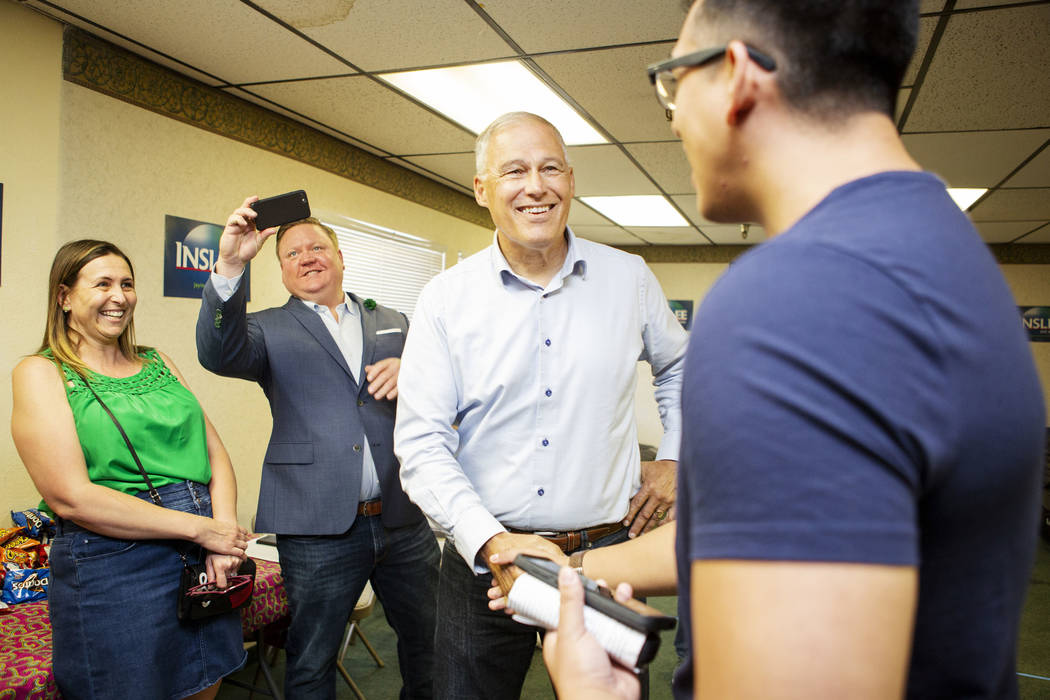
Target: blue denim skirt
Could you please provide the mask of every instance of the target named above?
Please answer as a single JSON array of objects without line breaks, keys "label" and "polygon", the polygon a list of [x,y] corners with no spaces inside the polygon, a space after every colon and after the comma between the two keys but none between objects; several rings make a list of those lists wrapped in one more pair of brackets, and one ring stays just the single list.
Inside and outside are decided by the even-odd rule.
[{"label": "blue denim skirt", "polygon": [[[171,540],[122,540],[95,533],[63,519],[50,550],[51,581],[48,594],[53,637],[53,666],[56,682],[66,700],[133,698],[182,698],[207,688],[242,665],[245,659],[239,611],[195,623],[182,623],[175,616],[182,562],[180,551],[192,562],[203,561],[203,551],[191,542]],[[164,507],[210,517],[211,503],[207,486],[192,482],[183,482],[159,488]],[[137,496],[148,499],[145,491]]]}]

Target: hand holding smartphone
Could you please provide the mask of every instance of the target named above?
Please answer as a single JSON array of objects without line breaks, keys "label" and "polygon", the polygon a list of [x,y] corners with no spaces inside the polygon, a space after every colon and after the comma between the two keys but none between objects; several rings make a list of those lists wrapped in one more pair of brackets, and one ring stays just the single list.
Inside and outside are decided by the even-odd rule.
[{"label": "hand holding smartphone", "polygon": [[291,192],[258,200],[249,206],[256,211],[255,227],[259,231],[307,218],[311,216],[310,206],[304,189]]}]

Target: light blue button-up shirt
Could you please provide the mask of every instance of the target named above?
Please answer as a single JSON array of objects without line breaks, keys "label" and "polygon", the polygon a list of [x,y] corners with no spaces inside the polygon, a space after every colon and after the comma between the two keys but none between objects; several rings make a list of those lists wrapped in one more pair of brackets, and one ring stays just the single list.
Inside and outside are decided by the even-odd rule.
[{"label": "light blue button-up shirt", "polygon": [[[339,349],[359,386],[363,378],[363,369],[361,365],[363,346],[361,315],[356,303],[344,293],[344,301],[336,308],[339,318],[334,318],[329,308],[323,305],[296,298],[307,307],[319,315]],[[362,481],[359,499],[362,501],[380,497],[381,488],[369,442],[366,438],[363,443]],[[240,284],[243,274],[233,278],[227,278],[213,271],[211,278],[212,283],[220,299],[225,302],[231,297]],[[348,397],[348,401],[354,397]]]},{"label": "light blue button-up shirt", "polygon": [[671,311],[658,282],[640,257],[569,235],[567,256],[561,270],[544,289],[513,272],[496,243],[435,277],[420,295],[402,358],[394,449],[402,464],[401,481],[410,498],[456,539],[456,548],[471,567],[482,544],[506,528],[540,531],[573,530],[622,520],[641,481],[634,405],[637,361],[650,362],[664,434],[657,459],[677,459],[681,430],[680,400],[682,360],[688,338]]}]

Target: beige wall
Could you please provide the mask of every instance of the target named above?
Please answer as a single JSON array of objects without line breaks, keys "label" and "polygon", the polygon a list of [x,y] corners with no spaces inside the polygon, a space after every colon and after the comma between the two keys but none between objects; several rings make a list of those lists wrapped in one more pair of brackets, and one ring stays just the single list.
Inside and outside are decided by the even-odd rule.
[{"label": "beige wall", "polygon": [[[1019,306],[1050,306],[1050,266],[1042,265],[1003,265],[999,266]],[[1045,402],[1047,407],[1048,425],[1050,425],[1050,342],[1029,343],[1039,372]]]},{"label": "beige wall", "polygon": [[[694,299],[694,313],[703,296],[728,265],[720,263],[655,263],[650,265],[668,299]],[[1043,265],[1001,265],[1000,268],[1019,306],[1050,306],[1050,267]],[[645,443],[657,445],[662,431],[651,385],[651,373],[647,364],[639,362],[638,375],[639,379],[636,400],[638,416],[639,441]],[[1050,343],[1030,343],[1040,377],[1048,416],[1050,416]]]},{"label": "beige wall", "polygon": [[0,111],[0,182],[4,184],[0,290],[0,323],[4,338],[0,348],[0,527],[10,527],[7,510],[36,504],[39,499],[23,468],[10,438],[11,387],[10,372],[21,356],[34,351],[42,338],[47,266],[56,247],[60,168],[60,122],[62,33],[59,25],[9,1],[0,0],[0,101],[4,106]]},{"label": "beige wall", "polygon": [[[651,263],[649,266],[659,281],[666,299],[693,300],[695,313],[703,296],[728,266],[724,263]],[[638,381],[636,392],[636,412],[638,424],[639,442],[659,446],[663,431],[655,401],[651,369],[648,363],[640,362],[637,369]]]},{"label": "beige wall", "polygon": [[[158,347],[173,358],[215,424],[233,458],[239,481],[239,518],[246,526],[255,512],[262,458],[272,422],[262,391],[253,383],[216,377],[198,366],[193,334],[200,301],[163,297],[163,223],[166,214],[218,223],[249,194],[267,195],[304,188],[314,209],[337,213],[425,238],[446,247],[448,264],[489,244],[492,231],[303,164],[175,121],[61,79],[61,26],[4,0],[0,2],[0,71],[7,108],[0,111],[0,180],[5,183],[2,304],[4,325],[0,450],[0,512],[37,503],[38,497],[16,454],[10,436],[10,371],[20,356],[35,350],[42,333],[48,269],[57,245],[80,237],[108,238],[122,247],[135,264],[139,299],[135,320],[138,342]],[[284,303],[287,297],[270,243],[253,266],[251,310]]]}]

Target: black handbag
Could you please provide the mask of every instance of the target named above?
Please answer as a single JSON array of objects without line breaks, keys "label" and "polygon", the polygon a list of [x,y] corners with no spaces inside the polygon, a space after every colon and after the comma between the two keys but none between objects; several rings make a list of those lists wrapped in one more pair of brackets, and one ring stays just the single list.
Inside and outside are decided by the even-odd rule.
[{"label": "black handbag", "polygon": [[[252,600],[256,567],[254,560],[247,558],[240,566],[236,575],[227,577],[227,588],[220,589],[207,581],[206,565],[202,563],[190,563],[185,553],[179,551],[184,567],[181,575],[176,613],[179,621],[195,621],[227,613],[245,606]],[[113,421],[125,442],[147,486],[150,498],[155,505],[163,507],[161,497],[143,467],[137,453],[117,418],[85,379],[84,383],[97,401]]]},{"label": "black handbag", "polygon": [[255,561],[249,558],[239,567],[237,575],[227,577],[227,587],[219,590],[214,583],[209,584],[204,564],[185,564],[180,583],[177,616],[180,621],[195,621],[222,614],[238,609],[250,603],[252,598],[256,568]]}]

